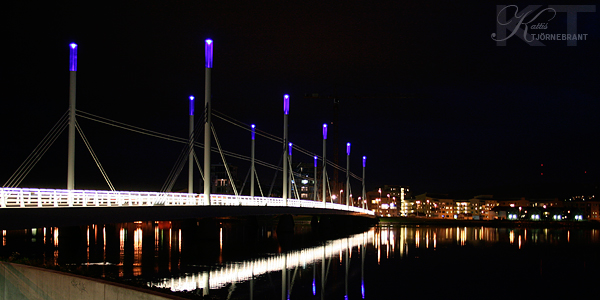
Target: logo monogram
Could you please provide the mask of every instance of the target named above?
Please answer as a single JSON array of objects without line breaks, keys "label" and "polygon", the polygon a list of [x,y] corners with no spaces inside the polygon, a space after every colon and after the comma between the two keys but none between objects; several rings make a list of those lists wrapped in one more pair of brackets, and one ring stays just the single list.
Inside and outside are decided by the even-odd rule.
[{"label": "logo monogram", "polygon": [[[491,34],[492,40],[496,41],[496,46],[506,46],[507,40],[513,37],[517,37],[531,46],[546,46],[540,41],[551,40],[563,40],[567,41],[567,46],[577,46],[577,40],[587,40],[587,34],[577,33],[577,14],[587,12],[596,12],[596,5],[549,5],[547,8],[541,9],[541,5],[530,5],[521,10],[515,5],[497,5],[496,28],[496,33]],[[567,21],[566,33],[533,33],[528,30],[547,30],[551,21],[556,17],[557,13],[566,13]],[[536,14],[533,13],[540,9]]]}]

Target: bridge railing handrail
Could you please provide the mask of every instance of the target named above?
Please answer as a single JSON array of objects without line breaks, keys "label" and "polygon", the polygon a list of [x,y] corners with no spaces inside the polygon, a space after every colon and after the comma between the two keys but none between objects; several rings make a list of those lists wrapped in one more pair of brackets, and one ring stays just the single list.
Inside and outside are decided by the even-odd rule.
[{"label": "bridge railing handrail", "polygon": [[341,210],[374,215],[374,212],[357,207],[318,201],[291,199],[287,199],[287,204],[282,198],[241,196],[215,194],[211,194],[210,204],[205,202],[205,194],[122,191],[84,190],[45,189],[34,188],[0,188],[0,208],[40,208],[63,207],[100,207],[123,206],[153,206],[157,205],[170,206],[192,205],[199,206],[279,206]]}]

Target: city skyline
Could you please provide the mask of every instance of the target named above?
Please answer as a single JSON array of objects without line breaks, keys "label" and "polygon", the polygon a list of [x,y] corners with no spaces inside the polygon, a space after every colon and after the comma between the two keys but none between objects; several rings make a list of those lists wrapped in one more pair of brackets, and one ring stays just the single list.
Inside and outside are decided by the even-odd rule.
[{"label": "city skyline", "polygon": [[[77,108],[82,111],[151,130],[186,138],[188,96],[203,98],[204,39],[211,38],[215,42],[212,96],[213,109],[246,124],[256,124],[258,130],[282,137],[282,96],[290,94],[290,142],[321,156],[321,124],[334,122],[334,99],[339,102],[339,165],[345,166],[345,143],[352,143],[350,171],[361,176],[362,155],[367,157],[366,189],[370,190],[386,184],[411,186],[418,192],[440,192],[547,183],[598,183],[600,169],[595,142],[599,135],[598,49],[600,45],[599,12],[578,13],[577,29],[588,38],[571,47],[564,41],[547,42],[545,47],[533,47],[518,38],[509,39],[506,46],[498,46],[490,36],[497,31],[497,5],[478,4],[467,8],[446,4],[398,3],[387,1],[371,5],[354,2],[343,4],[219,4],[174,2],[169,4],[125,3],[118,8],[107,6],[91,10],[81,4],[63,1],[62,5],[15,3],[10,6],[10,23],[6,39],[10,53],[5,62],[5,99],[0,117],[5,132],[0,167],[3,184],[68,108],[68,44],[78,43]],[[184,145],[136,135],[78,118],[80,125],[118,190],[160,190]],[[57,188],[66,187],[66,131],[26,179],[23,185],[42,184]],[[223,149],[250,156],[250,133],[213,118]],[[77,143],[75,188],[105,185],[81,140]],[[257,137],[257,158],[278,165],[280,144]],[[550,27],[553,33],[565,31],[566,14],[559,12]],[[265,169],[259,172],[261,184],[270,185],[274,173]],[[294,161],[310,163],[313,156],[295,154]],[[328,138],[328,160],[333,160],[333,137]],[[360,182],[353,181],[353,191],[361,191]],[[219,163],[219,155],[213,155],[213,163]],[[196,115],[203,105],[196,103]]]}]

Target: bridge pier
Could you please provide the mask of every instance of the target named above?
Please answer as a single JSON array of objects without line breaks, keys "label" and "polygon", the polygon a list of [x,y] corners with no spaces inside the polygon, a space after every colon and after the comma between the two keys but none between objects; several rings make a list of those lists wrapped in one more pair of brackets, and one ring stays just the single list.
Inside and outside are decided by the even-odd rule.
[{"label": "bridge pier", "polygon": [[278,221],[277,228],[276,230],[278,234],[284,234],[289,233],[293,234],[294,232],[294,224],[295,226],[294,220],[292,215],[288,214],[285,214],[280,216]]},{"label": "bridge pier", "polygon": [[291,248],[293,239],[294,231],[294,220],[292,214],[286,214],[278,216],[279,218],[276,230],[277,236],[277,240],[282,249],[286,250]]}]

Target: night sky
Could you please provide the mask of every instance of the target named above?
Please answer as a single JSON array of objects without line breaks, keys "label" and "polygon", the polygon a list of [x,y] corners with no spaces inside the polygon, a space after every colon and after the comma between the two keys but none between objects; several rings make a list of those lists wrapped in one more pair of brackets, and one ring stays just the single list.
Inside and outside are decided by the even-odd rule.
[{"label": "night sky", "polygon": [[[69,42],[78,43],[77,109],[128,124],[180,137],[188,136],[188,95],[196,95],[198,112],[204,100],[204,39],[214,39],[214,67],[212,71],[212,108],[245,124],[256,124],[259,130],[283,137],[283,94],[290,94],[290,141],[318,155],[322,154],[321,126],[334,120],[333,98],[339,100],[339,145],[335,145],[330,131],[327,157],[333,160],[333,147],[339,148],[341,165],[345,167],[345,142],[352,143],[351,172],[362,175],[361,156],[367,156],[367,189],[375,189],[384,184],[412,186],[414,192],[490,191],[513,187],[550,186],[599,183],[600,91],[600,12],[578,13],[577,32],[587,34],[587,39],[569,47],[566,41],[547,41],[545,47],[534,47],[513,36],[501,47],[490,37],[497,31],[497,4],[432,3],[420,1],[295,1],[218,1],[124,1],[115,3],[78,1],[13,1],[4,8],[2,83],[0,184],[4,183],[68,108],[69,74]],[[117,190],[160,190],[184,145],[145,136],[79,118],[77,119]],[[67,134],[66,130],[19,186],[66,188]],[[77,141],[76,189],[108,189],[81,140]],[[250,156],[250,133],[214,117],[214,125],[225,150]],[[259,137],[257,141],[257,158],[277,165],[282,145]],[[536,32],[566,33],[567,13],[559,13],[550,21],[547,12],[530,25],[545,21],[549,27]],[[270,169],[258,169],[260,180],[267,190],[275,173]],[[239,176],[243,181],[249,164],[231,159],[230,163],[239,166]],[[312,158],[294,151],[293,161],[312,162]],[[188,187],[184,170],[174,190]],[[360,192],[360,181],[351,181],[355,194]],[[531,3],[517,3],[522,10]],[[321,98],[304,97],[317,92]]]}]

